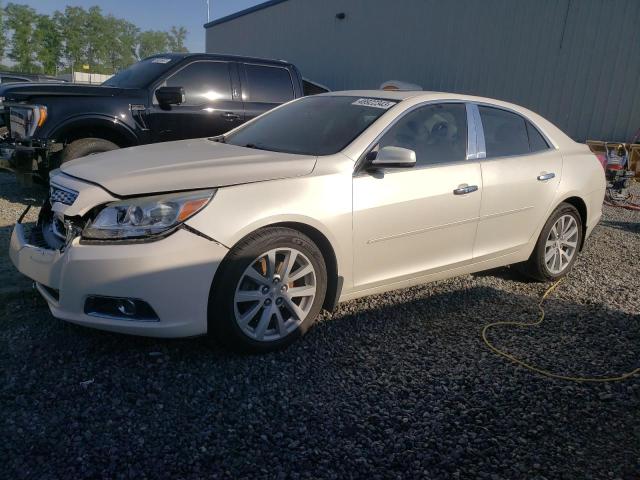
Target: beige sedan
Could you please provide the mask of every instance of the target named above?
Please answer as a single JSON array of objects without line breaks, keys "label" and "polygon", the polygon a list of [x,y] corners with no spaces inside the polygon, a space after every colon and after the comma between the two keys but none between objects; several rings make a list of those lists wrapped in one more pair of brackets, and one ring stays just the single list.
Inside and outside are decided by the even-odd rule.
[{"label": "beige sedan", "polygon": [[266,351],[284,347],[306,332],[322,309],[332,310],[340,301],[510,264],[519,264],[523,273],[546,282],[566,275],[600,217],[605,187],[604,173],[596,157],[537,114],[506,102],[455,94],[420,92],[350,91],[306,97],[281,106],[220,137],[151,145],[109,152],[69,162],[51,174],[50,197],[43,208],[37,228],[28,233],[24,225],[16,225],[11,242],[11,258],[18,269],[33,280],[56,317],[82,325],[138,335],[180,337],[206,334],[240,350]]}]

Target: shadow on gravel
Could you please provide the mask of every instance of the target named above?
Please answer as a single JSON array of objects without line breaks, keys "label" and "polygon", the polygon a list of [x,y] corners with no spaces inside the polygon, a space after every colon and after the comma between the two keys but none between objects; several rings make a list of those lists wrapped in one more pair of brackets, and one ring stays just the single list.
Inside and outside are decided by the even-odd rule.
[{"label": "shadow on gravel", "polygon": [[16,181],[7,174],[0,176],[0,198],[12,203],[18,203],[26,205],[31,204],[35,206],[40,206],[46,197],[47,193],[46,186],[37,184],[30,186],[19,186]]},{"label": "shadow on gravel", "polygon": [[[537,319],[536,298],[483,287],[446,291],[447,285],[414,288],[346,303],[333,315],[326,315],[304,338],[285,351],[261,356],[239,355],[208,346],[200,339],[162,340],[131,337],[81,328],[51,318],[37,297],[8,299],[1,307],[0,358],[4,371],[0,391],[5,442],[0,453],[12,461],[4,467],[11,478],[52,476],[114,478],[124,467],[136,477],[181,477],[197,471],[202,477],[277,477],[277,471],[316,477],[374,476],[382,472],[391,477],[445,478],[458,472],[459,478],[480,478],[499,471],[502,478],[583,478],[583,473],[629,479],[637,471],[640,391],[638,380],[610,385],[588,385],[550,380],[531,373],[489,353],[479,336],[486,322]],[[490,332],[495,344],[534,364],[563,374],[600,375],[617,373],[637,367],[640,341],[640,317],[597,305],[579,305],[551,298],[546,305],[547,319],[541,327],[526,329],[507,327]]]},{"label": "shadow on gravel", "polygon": [[[3,279],[0,283],[0,295],[6,293],[14,293],[22,291],[27,291],[31,290],[32,281],[18,272],[12,263],[9,257],[9,250],[10,240],[13,229],[13,224],[8,226],[0,226],[0,279]],[[36,222],[25,222],[26,225],[34,225]]]},{"label": "shadow on gravel", "polygon": [[640,222],[628,222],[618,221],[606,220],[602,221],[602,225],[620,230],[629,232],[631,233],[640,234]]},{"label": "shadow on gravel", "polygon": [[537,283],[538,282],[527,277],[518,271],[516,267],[512,266],[505,266],[473,273],[470,276],[479,278],[486,277],[493,277],[525,284]]}]

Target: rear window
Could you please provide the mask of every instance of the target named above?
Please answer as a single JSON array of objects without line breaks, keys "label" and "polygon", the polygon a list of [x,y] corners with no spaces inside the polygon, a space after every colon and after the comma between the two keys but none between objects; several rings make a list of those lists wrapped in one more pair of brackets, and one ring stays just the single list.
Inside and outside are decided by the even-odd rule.
[{"label": "rear window", "polygon": [[530,146],[530,150],[532,153],[541,151],[546,150],[550,148],[547,142],[539,131],[531,123],[527,121],[526,123],[529,141]]},{"label": "rear window", "polygon": [[482,122],[485,137],[486,157],[489,158],[527,154],[530,152],[529,143],[525,121],[521,116],[504,110],[489,107],[479,106],[479,110]]},{"label": "rear window", "polygon": [[528,154],[550,149],[549,145],[538,129],[520,115],[497,108],[478,106],[484,131],[486,150],[486,158],[492,158]]},{"label": "rear window", "polygon": [[248,91],[248,101],[260,103],[270,103],[281,104],[293,99],[294,95],[293,86],[290,74],[288,70],[280,67],[275,67],[262,65],[246,64],[245,66],[247,87]]}]

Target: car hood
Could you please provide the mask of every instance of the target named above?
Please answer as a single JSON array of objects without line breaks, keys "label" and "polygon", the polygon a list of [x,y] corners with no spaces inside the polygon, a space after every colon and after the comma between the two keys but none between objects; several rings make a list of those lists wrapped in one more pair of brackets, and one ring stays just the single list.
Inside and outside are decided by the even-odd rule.
[{"label": "car hood", "polygon": [[63,164],[60,170],[67,175],[99,185],[117,196],[127,196],[175,191],[218,187],[307,175],[313,171],[317,157],[258,150],[215,142],[207,139],[194,139],[154,144],[111,151],[77,159]]},{"label": "car hood", "polygon": [[139,92],[134,89],[126,89],[104,86],[75,84],[69,83],[16,83],[4,85],[0,87],[0,96],[4,97],[6,101],[22,101],[27,100],[33,97],[59,96],[70,97],[112,97],[128,93],[133,94]]}]

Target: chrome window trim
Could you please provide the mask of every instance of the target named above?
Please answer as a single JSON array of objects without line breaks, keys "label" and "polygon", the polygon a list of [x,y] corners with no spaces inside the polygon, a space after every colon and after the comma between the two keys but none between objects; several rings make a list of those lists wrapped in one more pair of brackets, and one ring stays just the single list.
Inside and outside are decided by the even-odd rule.
[{"label": "chrome window trim", "polygon": [[467,152],[466,159],[471,160],[477,158],[477,127],[473,113],[473,106],[467,102],[465,105],[467,116]]},{"label": "chrome window trim", "polygon": [[477,159],[486,159],[486,148],[484,132],[483,124],[481,118],[479,110],[477,104],[470,104],[473,111],[474,121],[476,125],[477,139]]},{"label": "chrome window trim", "polygon": [[479,159],[483,162],[489,162],[503,160],[515,159],[525,157],[532,157],[537,156],[543,154],[548,154],[552,152],[556,152],[556,150],[550,147],[549,149],[536,152],[515,155],[486,158]]},{"label": "chrome window trim", "polygon": [[[454,100],[431,100],[419,103],[408,108],[401,113],[378,134],[374,139],[363,151],[359,156],[356,162],[354,169],[353,176],[358,176],[364,172],[363,168],[366,162],[365,157],[387,132],[403,118],[407,115],[420,108],[431,105],[438,104],[461,104],[466,106],[468,102],[464,100],[452,99]],[[468,162],[469,155],[469,133],[470,129],[467,109],[467,153],[465,159],[457,161],[440,163],[436,164],[410,167],[406,169],[412,171],[435,167]],[[399,101],[394,108],[403,102]],[[406,171],[403,169],[400,171]]]}]

